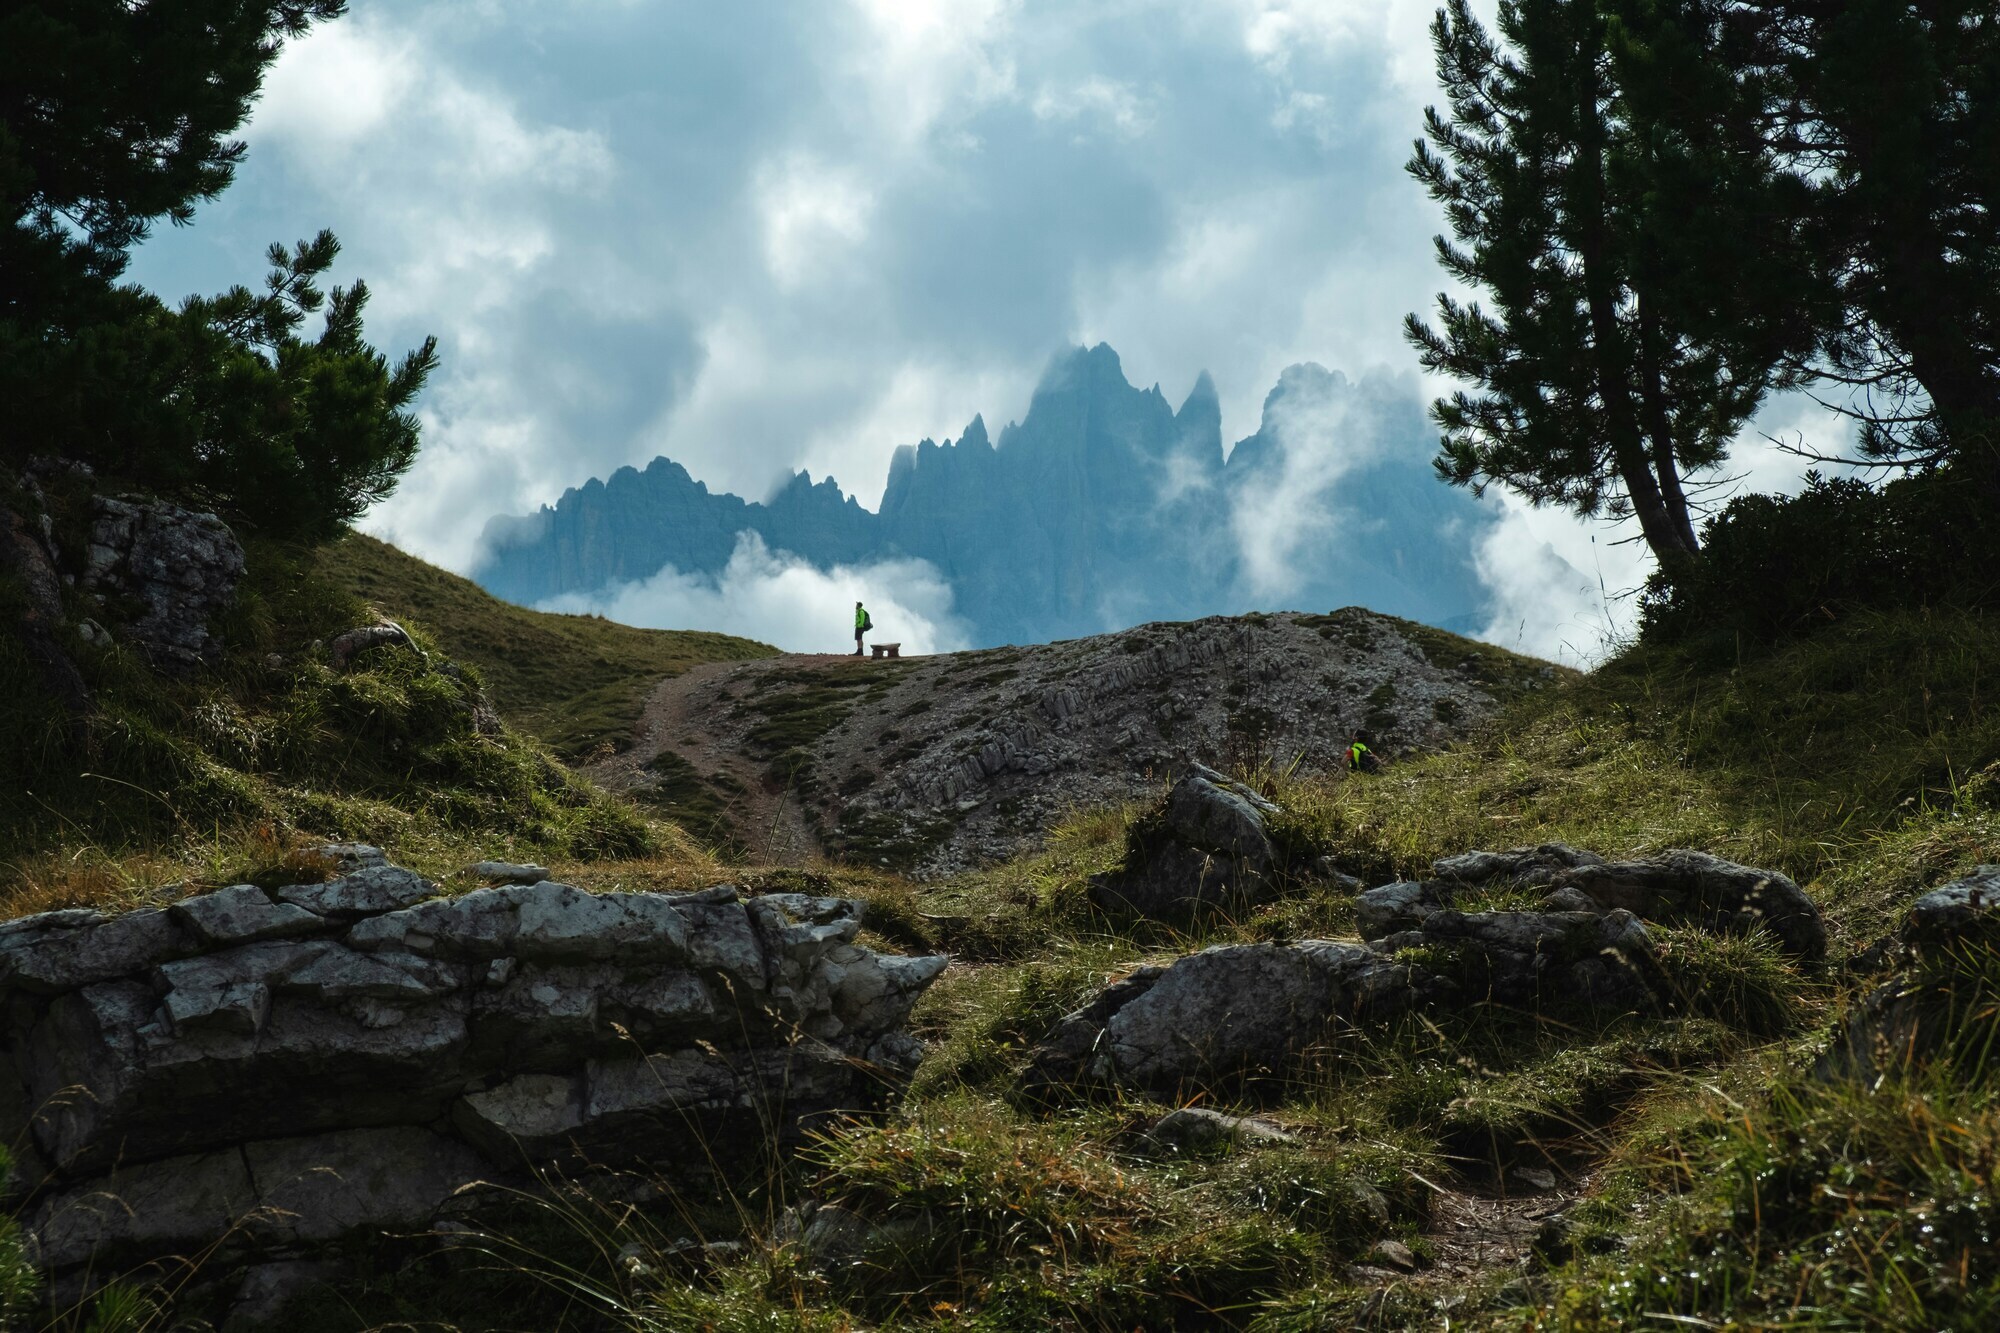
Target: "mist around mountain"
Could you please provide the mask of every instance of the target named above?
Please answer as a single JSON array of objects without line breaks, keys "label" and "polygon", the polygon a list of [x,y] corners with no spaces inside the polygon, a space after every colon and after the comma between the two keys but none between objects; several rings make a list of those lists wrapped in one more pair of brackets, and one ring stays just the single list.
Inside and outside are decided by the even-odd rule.
[{"label": "mist around mountain", "polygon": [[1265,609],[1326,609],[1353,604],[1461,631],[1484,624],[1489,597],[1474,559],[1496,516],[1469,495],[1440,483],[1429,465],[1436,444],[1417,395],[1388,377],[1353,380],[1310,362],[1289,367],[1266,397],[1259,429],[1225,453],[1216,389],[1205,372],[1177,409],[1158,388],[1133,387],[1112,348],[1103,344],[1054,357],[1023,419],[992,435],[976,415],[957,439],[897,448],[879,512],[868,511],[834,481],[799,472],[762,503],[712,491],[668,458],[589,481],[534,514],[489,522],[478,582],[509,601],[633,614],[648,587],[687,595],[691,582],[724,580],[784,552],[817,570],[841,571],[900,562],[948,586],[953,633],[967,647],[1069,638],[1141,623]]}]

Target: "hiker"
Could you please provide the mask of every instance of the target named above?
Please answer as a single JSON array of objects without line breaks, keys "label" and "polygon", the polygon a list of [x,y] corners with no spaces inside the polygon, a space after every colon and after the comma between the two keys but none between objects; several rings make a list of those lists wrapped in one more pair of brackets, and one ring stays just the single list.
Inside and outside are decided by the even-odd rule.
[{"label": "hiker", "polygon": [[873,628],[872,621],[861,601],[856,601],[855,606],[854,634],[856,646],[853,655],[863,656],[863,635]]},{"label": "hiker", "polygon": [[1348,766],[1350,771],[1372,773],[1379,771],[1380,761],[1370,747],[1368,731],[1358,729],[1353,733],[1348,752]]}]

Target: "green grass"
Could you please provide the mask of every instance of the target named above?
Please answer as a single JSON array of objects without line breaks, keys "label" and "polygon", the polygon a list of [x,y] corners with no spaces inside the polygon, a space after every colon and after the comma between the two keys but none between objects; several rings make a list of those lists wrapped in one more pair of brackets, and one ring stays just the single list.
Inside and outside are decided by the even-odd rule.
[{"label": "green grass", "polygon": [[651,821],[570,773],[535,739],[509,729],[484,734],[477,727],[478,667],[458,664],[420,619],[406,622],[418,648],[380,647],[362,653],[345,672],[332,670],[323,645],[375,614],[314,552],[272,542],[253,542],[237,603],[221,627],[229,651],[215,667],[178,680],[157,675],[127,646],[89,646],[68,629],[63,642],[94,694],[93,711],[78,727],[66,724],[13,635],[0,640],[0,848],[0,890],[13,913],[64,905],[128,905],[222,876],[249,877],[314,838],[357,838],[386,845],[411,864],[436,874],[490,855],[586,859],[698,853],[674,825]]},{"label": "green grass", "polygon": [[[901,1109],[874,1121],[830,1124],[819,1148],[723,1200],[682,1198],[526,1219],[485,1278],[472,1256],[363,1273],[355,1316],[422,1327],[680,1329],[1245,1329],[1272,1333],[1363,1326],[1605,1330],[1633,1327],[1979,1329],[1999,1321],[2000,1079],[1992,1074],[2000,975],[1992,950],[1929,960],[1902,978],[1930,1017],[1922,1060],[1868,1081],[1814,1074],[1819,1057],[1880,977],[1844,974],[1840,961],[1887,933],[1917,892],[2000,854],[2000,722],[1989,702],[2000,624],[1972,610],[1863,614],[1740,661],[1714,643],[1639,647],[1591,675],[1554,672],[1438,634],[1419,645],[1436,664],[1487,676],[1513,700],[1497,725],[1464,745],[1361,776],[1244,772],[1280,801],[1281,894],[1258,908],[1169,924],[1107,919],[1090,907],[1087,883],[1144,841],[1154,802],[1072,813],[1040,853],[929,885],[858,864],[732,869],[748,887],[861,896],[871,943],[956,956],[912,1017],[931,1049]],[[1186,1158],[1154,1149],[1142,1130],[1168,1107],[1134,1095],[1028,1105],[1009,1093],[1033,1046],[1071,1009],[1132,967],[1218,942],[1351,936],[1352,900],[1314,875],[1323,855],[1370,883],[1423,874],[1440,854],[1551,840],[1619,857],[1687,845],[1789,873],[1823,906],[1834,940],[1828,965],[1804,967],[1762,939],[1655,925],[1670,1002],[1657,1014],[1532,1013],[1481,1003],[1336,1037],[1285,1079],[1209,1097],[1280,1120],[1298,1142]],[[580,858],[567,877],[587,887],[683,889],[714,881],[715,863],[683,850],[589,860],[589,828],[676,837],[566,783],[539,746],[511,736],[480,750],[459,727],[466,683],[410,654],[382,651],[343,678],[305,661],[272,678],[251,654],[292,653],[355,611],[343,587],[267,562],[237,627],[245,658],[205,686],[148,685],[110,661],[88,660],[123,730],[97,739],[135,789],[170,790],[212,824],[249,816],[334,831],[382,826],[422,858],[543,809],[540,837]],[[1523,1268],[1371,1281],[1351,1266],[1384,1237],[1435,1258],[1452,1238],[1433,1228],[1439,1190],[1498,1191],[1523,1167],[1553,1169],[1571,1190]],[[743,708],[769,761],[782,764],[897,679],[894,665],[777,673]],[[785,1206],[806,1199],[852,1207],[876,1228],[868,1246],[839,1264],[817,1263],[783,1224]],[[225,838],[183,855],[232,876],[287,853],[281,828],[252,850]],[[699,828],[721,794],[670,764],[661,784],[670,810]],[[154,795],[56,786],[41,799],[87,812],[86,790],[143,825]],[[742,1242],[737,1257],[696,1265],[667,1253],[680,1236]],[[1314,623],[1360,650],[1376,631],[1366,617],[1340,613]],[[1508,890],[1466,905],[1526,909],[1535,895]],[[442,649],[443,631],[410,613],[427,646]],[[166,820],[190,850],[195,819]]]},{"label": "green grass", "polygon": [[659,680],[708,662],[744,660],[775,655],[775,648],[715,632],[638,629],[591,615],[566,615],[531,610],[500,601],[470,581],[429,565],[381,541],[356,533],[323,549],[318,564],[329,578],[396,619],[418,622],[454,657],[477,668],[502,715],[570,761],[605,747],[624,750],[648,692]]}]

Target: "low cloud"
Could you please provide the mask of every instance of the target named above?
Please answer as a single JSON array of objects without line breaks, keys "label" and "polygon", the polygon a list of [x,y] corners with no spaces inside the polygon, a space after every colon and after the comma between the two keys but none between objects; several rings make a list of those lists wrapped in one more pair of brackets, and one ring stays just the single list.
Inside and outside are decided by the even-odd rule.
[{"label": "low cloud", "polygon": [[1313,366],[1289,368],[1281,380],[1282,396],[1268,408],[1262,429],[1281,446],[1270,474],[1255,479],[1237,492],[1231,517],[1248,591],[1256,597],[1286,596],[1307,582],[1312,572],[1302,557],[1342,521],[1341,480],[1351,471],[1372,461],[1384,447],[1382,425],[1343,375]]},{"label": "low cloud", "polygon": [[540,609],[568,613],[595,613],[629,625],[663,629],[698,629],[733,634],[797,652],[851,652],[852,603],[863,600],[876,627],[870,640],[900,643],[906,655],[956,651],[970,645],[965,626],[952,613],[952,589],[928,561],[898,560],[820,570],[788,552],[769,550],[757,533],[743,532],[725,570],[715,575],[685,574],[669,567],[650,577],[588,594],[568,594],[542,603]]}]

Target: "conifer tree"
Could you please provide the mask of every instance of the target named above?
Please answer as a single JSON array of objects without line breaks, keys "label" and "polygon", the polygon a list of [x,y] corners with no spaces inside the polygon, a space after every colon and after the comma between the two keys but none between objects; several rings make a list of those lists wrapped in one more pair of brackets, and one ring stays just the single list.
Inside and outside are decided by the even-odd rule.
[{"label": "conifer tree", "polygon": [[1815,373],[1861,390],[1862,448],[1879,459],[1925,469],[1950,462],[1974,481],[1989,503],[2000,502],[2000,6],[1988,0],[1752,0],[1731,7],[1759,42],[1750,62],[1784,92],[1773,104],[1771,139],[1802,186],[1821,235],[1825,282],[1840,306],[1823,324]]},{"label": "conifer tree", "polygon": [[1454,279],[1483,293],[1491,308],[1440,294],[1436,329],[1412,314],[1405,328],[1427,367],[1479,387],[1435,402],[1432,415],[1444,431],[1437,466],[1446,480],[1478,488],[1497,481],[1533,502],[1630,515],[1668,578],[1690,569],[1700,553],[1686,478],[1719,465],[1732,438],[1772,386],[1785,381],[1780,357],[1804,337],[1799,317],[1763,318],[1738,295],[1747,281],[1798,292],[1797,240],[1770,207],[1778,183],[1759,140],[1742,132],[1744,96],[1732,81],[1704,74],[1719,15],[1704,3],[1502,0],[1496,42],[1462,0],[1453,0],[1434,22],[1433,37],[1449,111],[1430,110],[1409,169],[1444,206],[1454,239],[1437,238],[1439,263]]},{"label": "conifer tree", "polygon": [[[323,293],[319,285],[339,250],[331,234],[271,251],[272,274],[261,294],[242,287],[172,309],[137,287],[117,285],[131,248],[163,217],[178,224],[228,185],[245,149],[228,138],[242,122],[283,42],[345,12],[345,0],[188,0],[134,5],[127,0],[0,0],[0,394],[8,449],[80,457],[132,483],[220,508],[237,521],[310,537],[328,534],[389,492],[415,457],[419,428],[408,408],[437,360],[432,339],[392,366],[361,338],[365,284]],[[317,336],[301,336],[307,317],[324,314]]]}]

